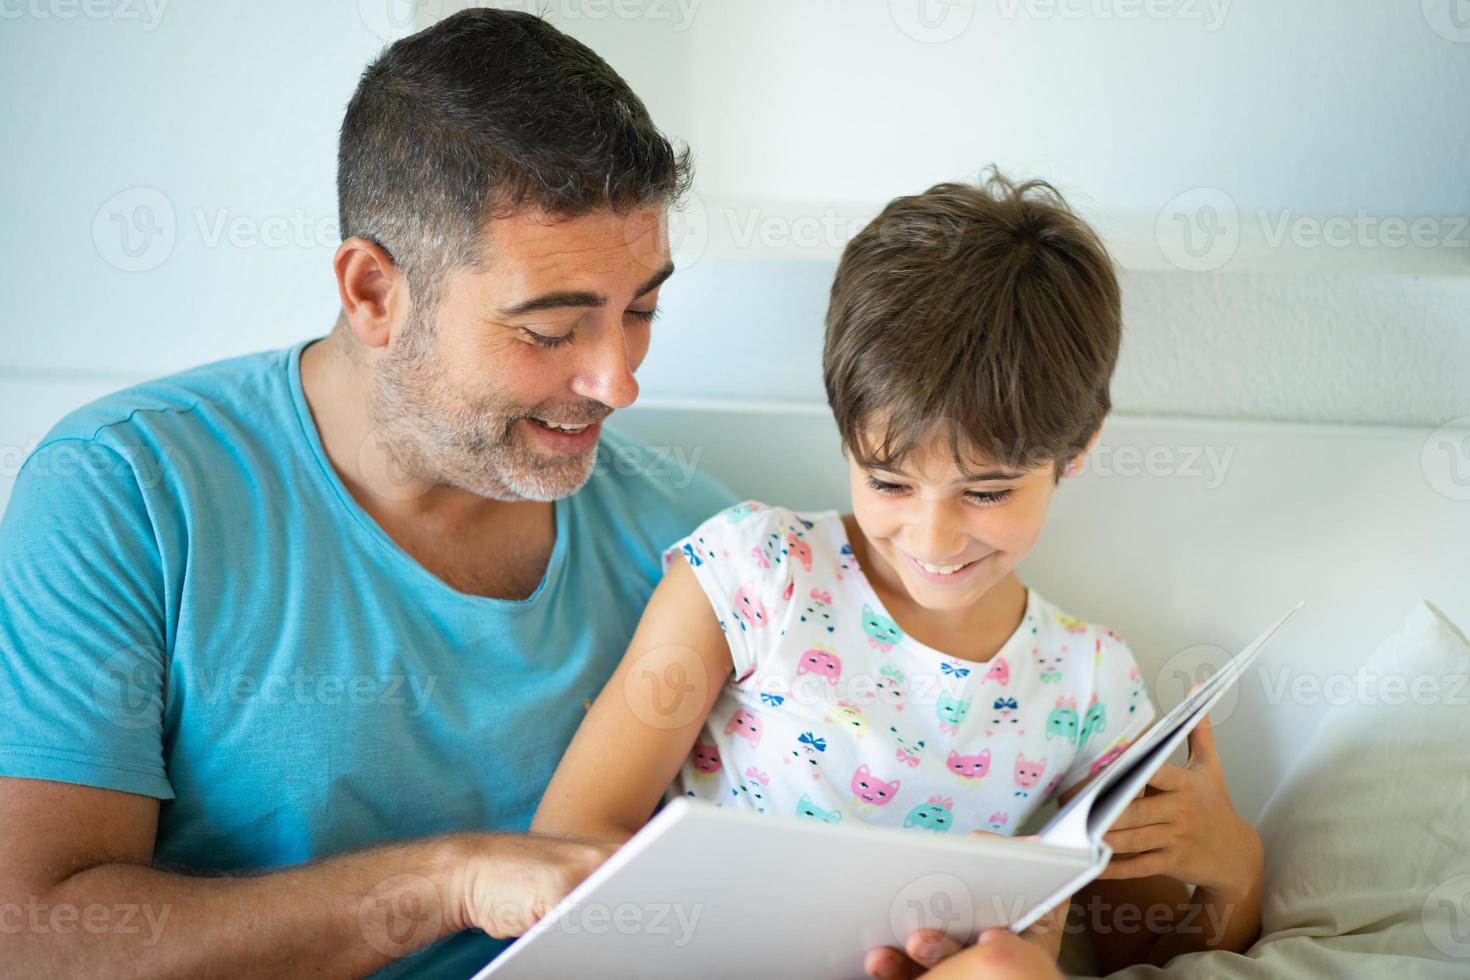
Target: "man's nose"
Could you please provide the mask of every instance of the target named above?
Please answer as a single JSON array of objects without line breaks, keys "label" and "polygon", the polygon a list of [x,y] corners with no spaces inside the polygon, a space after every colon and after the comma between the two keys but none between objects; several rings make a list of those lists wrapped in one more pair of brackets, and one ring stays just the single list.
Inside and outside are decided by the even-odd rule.
[{"label": "man's nose", "polygon": [[640,388],[634,374],[625,333],[620,324],[600,331],[596,343],[588,345],[572,387],[576,394],[599,401],[614,410],[630,406],[636,399]]}]

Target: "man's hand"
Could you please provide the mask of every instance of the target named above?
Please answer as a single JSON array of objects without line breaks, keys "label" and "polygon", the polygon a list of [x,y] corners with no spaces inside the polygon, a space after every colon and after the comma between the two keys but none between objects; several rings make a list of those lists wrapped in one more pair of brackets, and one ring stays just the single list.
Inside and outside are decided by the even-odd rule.
[{"label": "man's hand", "polygon": [[[894,947],[876,947],[868,952],[864,962],[865,971],[876,980],[907,979],[919,976],[956,956],[963,947],[960,942],[935,929],[921,929],[909,934],[902,952]],[[1023,944],[1036,948],[1055,971],[1054,965],[1059,955],[1065,921],[1071,899],[1061,903],[1017,936],[1003,930],[998,931]],[[1012,838],[982,830],[974,830],[969,836],[994,837],[1010,840],[1034,840],[1035,835]],[[1052,973],[1022,973],[1015,976],[1034,976],[1051,977]],[[1007,977],[1013,974],[1001,973],[995,976]],[[971,975],[963,973],[954,976]]]},{"label": "man's hand", "polygon": [[923,975],[926,980],[1062,980],[1063,975],[1052,958],[1036,945],[999,928],[991,928],[982,933],[977,944],[947,959],[943,964]]},{"label": "man's hand", "polygon": [[615,843],[536,835],[516,835],[468,836],[460,887],[460,928],[479,928],[495,938],[519,937],[617,850]]}]

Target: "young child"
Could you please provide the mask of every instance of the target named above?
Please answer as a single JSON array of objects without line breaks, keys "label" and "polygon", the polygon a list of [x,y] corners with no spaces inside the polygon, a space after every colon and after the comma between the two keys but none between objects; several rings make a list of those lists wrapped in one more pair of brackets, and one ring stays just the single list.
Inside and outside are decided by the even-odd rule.
[{"label": "young child", "polygon": [[[1061,477],[1077,472],[1110,407],[1109,387],[1121,336],[1119,290],[1108,256],[1095,235],[1045,183],[1016,186],[996,175],[981,187],[947,183],[893,202],[847,246],[836,274],[826,326],[823,376],[850,473],[853,513],[802,512],[751,500],[715,515],[664,553],[665,575],[646,609],[626,658],[589,712],[542,799],[532,830],[607,840],[627,840],[666,797],[683,794],[766,813],[836,824],[857,820],[916,832],[1013,834],[1045,800],[1079,787],[1149,726],[1156,713],[1128,645],[1115,632],[1068,615],[1019,578],[1015,568],[1034,547]],[[1077,555],[1100,575],[1109,574],[1099,556]]]}]

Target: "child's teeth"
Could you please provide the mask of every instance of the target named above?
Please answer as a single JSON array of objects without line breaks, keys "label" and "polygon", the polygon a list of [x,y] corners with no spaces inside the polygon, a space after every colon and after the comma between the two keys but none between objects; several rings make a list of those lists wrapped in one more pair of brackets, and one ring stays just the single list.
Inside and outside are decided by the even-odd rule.
[{"label": "child's teeth", "polygon": [[951,574],[966,566],[968,563],[952,565],[932,565],[915,559],[922,569],[932,574]]}]

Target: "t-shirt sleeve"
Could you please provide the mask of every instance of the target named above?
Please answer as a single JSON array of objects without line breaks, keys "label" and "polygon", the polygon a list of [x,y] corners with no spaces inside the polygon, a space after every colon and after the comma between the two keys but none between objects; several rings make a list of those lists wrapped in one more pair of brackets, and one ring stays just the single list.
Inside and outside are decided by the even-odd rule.
[{"label": "t-shirt sleeve", "polygon": [[665,569],[680,558],[689,565],[718,618],[731,649],[734,680],[740,681],[758,665],[762,650],[773,646],[778,626],[772,624],[788,579],[783,550],[786,526],[782,519],[783,510],[749,500],[724,509],[699,525],[692,533],[665,549],[663,560]]},{"label": "t-shirt sleeve", "polygon": [[166,650],[164,586],[159,545],[145,500],[140,476],[126,456],[95,441],[70,439],[43,444],[21,468],[0,526],[0,776],[56,780],[172,799],[174,795],[164,769],[163,733]]},{"label": "t-shirt sleeve", "polygon": [[1106,768],[1125,748],[1148,728],[1156,716],[1156,711],[1137,663],[1127,643],[1116,634],[1099,628],[1094,637],[1094,676],[1093,695],[1087,706],[1079,708],[1080,719],[1077,755],[1059,784],[1059,791],[1064,792]]}]

